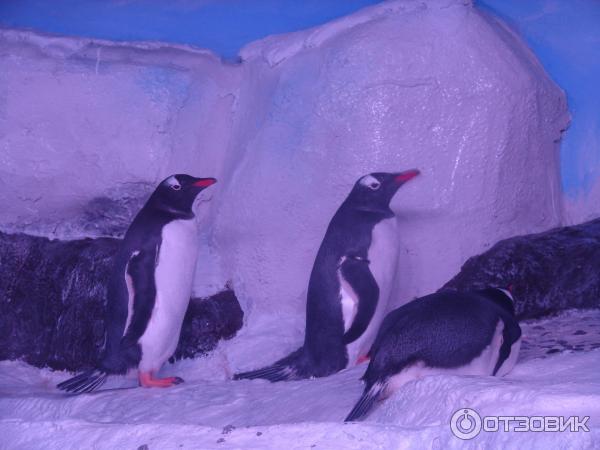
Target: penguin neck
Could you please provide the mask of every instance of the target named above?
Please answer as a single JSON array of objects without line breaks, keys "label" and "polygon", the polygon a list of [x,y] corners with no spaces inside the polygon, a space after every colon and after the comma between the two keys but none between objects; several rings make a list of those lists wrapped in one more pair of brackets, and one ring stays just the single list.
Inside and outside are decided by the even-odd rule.
[{"label": "penguin neck", "polygon": [[355,214],[371,218],[375,222],[377,222],[394,217],[395,216],[394,212],[390,209],[388,204],[384,207],[377,205],[363,205],[359,206],[349,206],[348,210]]},{"label": "penguin neck", "polygon": [[195,215],[191,208],[187,209],[179,209],[164,203],[159,200],[155,199],[152,203],[152,207],[156,210],[165,213],[175,219],[189,220],[194,218]]},{"label": "penguin neck", "polygon": [[479,291],[479,293],[486,297],[490,300],[509,313],[514,316],[515,314],[515,308],[514,301],[511,295],[506,293],[503,289],[497,288],[487,288]]}]

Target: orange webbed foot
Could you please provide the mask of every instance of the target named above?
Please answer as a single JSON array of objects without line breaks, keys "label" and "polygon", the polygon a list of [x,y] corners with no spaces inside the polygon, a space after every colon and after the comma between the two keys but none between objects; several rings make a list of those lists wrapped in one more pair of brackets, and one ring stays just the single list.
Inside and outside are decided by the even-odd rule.
[{"label": "orange webbed foot", "polygon": [[181,377],[154,378],[153,373],[151,372],[139,372],[139,382],[141,386],[146,388],[159,387],[170,387],[185,382]]},{"label": "orange webbed foot", "polygon": [[356,365],[358,365],[366,362],[370,362],[370,357],[367,355],[361,355],[357,360]]}]

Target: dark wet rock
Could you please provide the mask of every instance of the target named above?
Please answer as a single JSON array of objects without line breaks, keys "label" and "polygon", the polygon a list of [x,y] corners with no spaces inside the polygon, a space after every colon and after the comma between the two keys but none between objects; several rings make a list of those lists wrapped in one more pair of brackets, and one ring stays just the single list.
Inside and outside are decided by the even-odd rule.
[{"label": "dark wet rock", "polygon": [[181,338],[172,360],[190,358],[207,353],[215,348],[220,340],[233,338],[243,324],[243,312],[233,291],[229,288],[207,299],[201,298],[192,298],[184,319]]},{"label": "dark wet rock", "polygon": [[462,267],[460,272],[441,289],[477,289],[488,286],[511,287],[516,305],[516,312],[521,318],[536,317],[571,308],[600,308],[600,218],[576,226],[559,228],[541,233],[515,237],[500,241],[483,254],[470,258]]},{"label": "dark wet rock", "polygon": [[[75,371],[95,365],[103,349],[105,332],[106,284],[120,240],[115,238],[86,239],[67,241],[52,240],[21,234],[8,234],[0,232],[0,360],[21,359],[34,366]],[[228,289],[207,299],[191,298],[175,357],[184,358],[205,354],[215,348],[219,340],[231,338],[242,326],[243,313],[233,291]]]}]

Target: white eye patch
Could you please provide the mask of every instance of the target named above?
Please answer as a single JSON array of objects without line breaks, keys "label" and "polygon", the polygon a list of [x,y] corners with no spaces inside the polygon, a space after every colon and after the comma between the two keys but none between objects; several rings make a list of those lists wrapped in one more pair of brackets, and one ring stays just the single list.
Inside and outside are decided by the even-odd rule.
[{"label": "white eye patch", "polygon": [[175,176],[171,176],[164,182],[171,188],[175,190],[180,190],[181,188],[181,186],[179,182]]},{"label": "white eye patch", "polygon": [[368,189],[377,190],[381,186],[381,182],[371,175],[367,175],[361,179],[359,183],[364,186],[370,188]]}]

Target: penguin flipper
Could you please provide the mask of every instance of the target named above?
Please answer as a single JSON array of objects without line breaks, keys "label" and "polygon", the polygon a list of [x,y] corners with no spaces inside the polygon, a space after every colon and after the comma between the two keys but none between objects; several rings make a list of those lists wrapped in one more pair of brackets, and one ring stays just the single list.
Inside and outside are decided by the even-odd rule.
[{"label": "penguin flipper", "polygon": [[370,270],[368,261],[365,259],[347,258],[340,267],[341,273],[345,280],[352,288],[359,298],[356,315],[348,331],[344,334],[343,341],[346,345],[351,343],[360,337],[367,329],[375,313],[379,297],[379,288]]},{"label": "penguin flipper", "polygon": [[503,341],[499,351],[498,359],[493,371],[493,375],[495,376],[505,361],[509,358],[512,346],[521,336],[522,332],[517,320],[511,317],[506,320],[504,318]]},{"label": "penguin flipper", "polygon": [[74,394],[89,393],[100,387],[106,381],[108,374],[101,370],[93,369],[88,371],[84,372],[58,384],[56,388]]},{"label": "penguin flipper", "polygon": [[344,421],[347,422],[361,420],[366,417],[375,405],[381,398],[386,386],[385,383],[377,382],[370,387],[365,389],[360,399],[355,405]]},{"label": "penguin flipper", "polygon": [[121,345],[128,343],[136,343],[145,331],[155,304],[156,292],[156,285],[154,275],[155,268],[158,257],[158,246],[151,245],[139,250],[130,258],[127,268],[127,273],[131,278],[131,282],[133,290],[133,313],[128,327],[125,332]]}]

